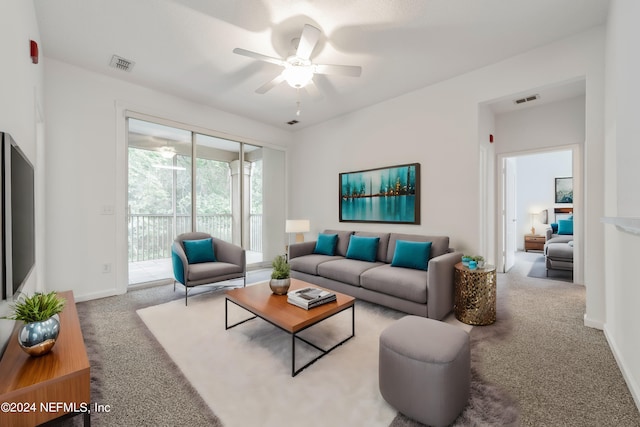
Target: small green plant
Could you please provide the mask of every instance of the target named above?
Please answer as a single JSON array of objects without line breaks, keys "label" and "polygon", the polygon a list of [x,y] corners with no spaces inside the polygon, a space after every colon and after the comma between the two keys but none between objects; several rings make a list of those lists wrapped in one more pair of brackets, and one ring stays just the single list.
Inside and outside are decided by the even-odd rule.
[{"label": "small green plant", "polygon": [[286,279],[290,277],[290,266],[286,259],[283,255],[279,255],[273,260],[272,264],[273,270],[271,276],[272,279]]},{"label": "small green plant", "polygon": [[56,292],[53,291],[46,294],[40,293],[36,293],[30,297],[23,297],[11,307],[13,315],[2,317],[5,319],[20,320],[26,323],[30,323],[44,321],[59,313],[63,310],[66,300],[57,296]]},{"label": "small green plant", "polygon": [[472,259],[478,262],[483,261],[484,261],[484,257],[480,255],[475,255],[477,256],[473,256]]}]

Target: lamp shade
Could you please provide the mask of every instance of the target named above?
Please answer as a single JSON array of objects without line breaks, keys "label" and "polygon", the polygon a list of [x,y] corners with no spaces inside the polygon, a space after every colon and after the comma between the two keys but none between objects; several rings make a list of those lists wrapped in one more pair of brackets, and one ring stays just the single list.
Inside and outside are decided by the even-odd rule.
[{"label": "lamp shade", "polygon": [[302,233],[310,231],[310,220],[286,220],[285,233]]}]

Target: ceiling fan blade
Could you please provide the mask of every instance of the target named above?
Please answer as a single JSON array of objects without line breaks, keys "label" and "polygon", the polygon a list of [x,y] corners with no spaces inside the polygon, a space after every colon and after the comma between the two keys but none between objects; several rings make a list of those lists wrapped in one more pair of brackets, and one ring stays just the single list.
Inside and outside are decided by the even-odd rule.
[{"label": "ceiling fan blade", "polygon": [[236,48],[232,51],[234,53],[251,58],[278,65],[284,66],[285,62],[281,59],[268,56],[240,48]]},{"label": "ceiling fan blade", "polygon": [[345,76],[359,77],[361,75],[362,69],[360,66],[336,65],[331,65],[315,64],[315,73],[320,74],[342,75]]},{"label": "ceiling fan blade", "polygon": [[272,80],[266,83],[260,87],[255,91],[256,93],[263,94],[281,83],[286,79],[280,74]]},{"label": "ceiling fan blade", "polygon": [[302,59],[308,60],[309,59],[319,39],[320,33],[321,33],[319,29],[309,24],[305,24],[300,39],[296,53],[296,56]]}]

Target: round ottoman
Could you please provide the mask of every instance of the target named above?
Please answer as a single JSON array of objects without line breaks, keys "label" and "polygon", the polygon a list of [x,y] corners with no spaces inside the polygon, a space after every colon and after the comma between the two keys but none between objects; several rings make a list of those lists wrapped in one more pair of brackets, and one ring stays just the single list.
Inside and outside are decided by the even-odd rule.
[{"label": "round ottoman", "polygon": [[431,426],[446,426],[452,423],[467,405],[470,391],[470,353],[469,336],[465,331],[455,326],[434,320],[417,316],[406,316],[386,328],[380,335],[379,352],[379,385],[382,396],[389,404],[408,417]]}]

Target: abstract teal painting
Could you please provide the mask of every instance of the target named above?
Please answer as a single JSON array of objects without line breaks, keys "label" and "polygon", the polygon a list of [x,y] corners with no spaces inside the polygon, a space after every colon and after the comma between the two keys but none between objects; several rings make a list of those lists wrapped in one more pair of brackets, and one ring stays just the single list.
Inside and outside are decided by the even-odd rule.
[{"label": "abstract teal painting", "polygon": [[420,163],[409,164],[344,173],[339,174],[339,222],[366,222],[389,223],[420,224],[420,200],[419,196],[420,170]]}]

